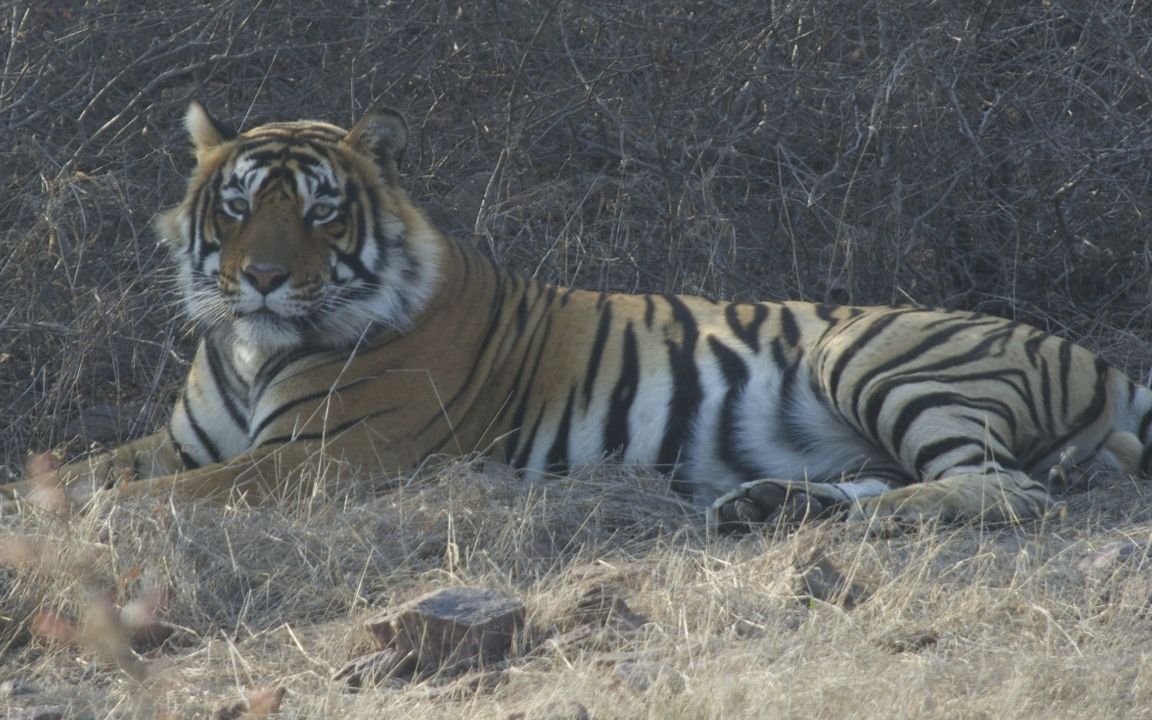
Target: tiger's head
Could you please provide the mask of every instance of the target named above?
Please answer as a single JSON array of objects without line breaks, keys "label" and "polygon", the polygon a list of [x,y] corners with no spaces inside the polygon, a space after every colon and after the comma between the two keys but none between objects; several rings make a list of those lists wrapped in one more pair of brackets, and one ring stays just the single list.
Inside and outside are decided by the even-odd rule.
[{"label": "tiger's head", "polygon": [[409,137],[403,118],[392,111],[371,112],[348,131],[324,122],[308,121],[270,123],[236,134],[193,101],[184,120],[195,149],[197,163],[182,203],[158,217],[158,231],[172,250],[186,310],[194,320],[211,327],[228,326],[236,342],[263,354],[300,347],[330,348],[347,347],[379,329],[405,330],[425,305],[437,282],[438,237],[399,186],[397,166]]}]

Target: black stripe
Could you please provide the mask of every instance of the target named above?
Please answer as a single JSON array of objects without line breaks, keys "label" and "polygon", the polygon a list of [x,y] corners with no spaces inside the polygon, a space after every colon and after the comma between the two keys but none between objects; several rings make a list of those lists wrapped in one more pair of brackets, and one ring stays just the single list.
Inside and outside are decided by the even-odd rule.
[{"label": "black stripe", "polygon": [[190,398],[187,393],[187,388],[185,388],[182,399],[184,412],[197,440],[212,460],[217,463],[223,460],[221,453],[204,429],[196,419],[191,407]]},{"label": "black stripe", "polygon": [[200,467],[200,463],[195,460],[175,438],[170,421],[166,427],[169,441],[172,445],[181,461],[185,469],[194,469]]},{"label": "black stripe", "polygon": [[546,465],[547,470],[561,473],[566,472],[569,452],[569,439],[576,386],[570,386],[564,410],[552,446],[547,454]]},{"label": "black stripe", "polygon": [[292,434],[276,436],[260,442],[256,447],[266,447],[274,445],[283,445],[291,443],[313,441],[331,438],[363,422],[399,411],[399,406],[391,406],[344,422],[331,428],[326,428],[320,432]]},{"label": "black stripe", "polygon": [[[861,397],[874,379],[923,357],[928,351],[950,343],[955,335],[976,327],[966,318],[953,318],[955,322],[942,325],[942,329],[933,332],[911,347],[881,363],[870,367],[856,379],[850,403],[853,414],[857,421],[865,424],[864,415],[875,418],[877,410],[871,406],[874,402],[883,403],[885,393],[874,392],[868,402],[869,407],[861,409]],[[990,346],[1011,335],[1011,328],[999,328],[985,335],[981,342],[963,354],[951,356],[931,364],[924,365],[914,368],[917,373],[924,375],[930,371],[940,371],[954,368],[986,357]],[[853,347],[863,347],[865,342],[862,337],[860,342],[853,343]],[[876,431],[874,424],[868,426],[874,435]],[[910,378],[906,376],[899,382],[905,382]]]},{"label": "black stripe", "polygon": [[1108,399],[1107,384],[1107,378],[1111,368],[1103,359],[1095,357],[1095,377],[1096,381],[1091,402],[1078,416],[1070,422],[1075,432],[1098,419],[1105,408]]},{"label": "black stripe", "polygon": [[975,445],[983,451],[982,443],[975,442],[972,438],[964,437],[948,437],[923,445],[915,456],[912,470],[919,476],[923,477],[926,467],[938,458],[962,447]]},{"label": "black stripe", "polygon": [[[1055,418],[1053,414],[1052,397],[1052,384],[1050,375],[1051,369],[1046,358],[1042,357],[1038,358],[1039,366],[1037,371],[1040,377],[1039,397],[1043,406],[1043,418],[1048,421],[1036,427],[1043,427],[1045,431],[1050,433],[1054,431],[1053,424]],[[1059,421],[1063,420],[1062,416]]]},{"label": "black stripe", "polygon": [[[929,410],[946,407],[953,413],[955,407],[978,408],[986,412],[995,414],[1010,425],[1014,424],[1013,414],[1008,404],[985,398],[977,400],[971,399],[952,391],[940,391],[921,394],[905,403],[900,409],[893,423],[888,438],[892,450],[899,458],[907,431],[920,415]],[[877,418],[883,401],[876,403],[875,409],[870,409],[866,422],[867,427],[874,437],[878,437]],[[884,391],[883,396],[889,394]]]},{"label": "black stripe", "polygon": [[[551,327],[551,316],[545,319],[543,332],[539,333],[539,341],[536,346],[535,357],[532,368],[522,385],[520,400],[514,412],[505,446],[505,461],[515,466],[515,455],[519,441],[537,373],[540,367],[549,338]],[[520,369],[517,373],[517,381],[525,364],[532,355],[532,348],[530,343]],[[520,382],[514,382],[513,388],[521,388]],[[533,438],[529,438],[527,442],[531,444]]]},{"label": "black stripe", "polygon": [[[364,254],[364,249],[369,239],[367,209],[361,199],[361,194],[358,184],[350,180],[346,184],[344,205],[345,227],[342,239],[351,240],[350,249],[347,254],[361,258]],[[386,254],[381,246],[378,238],[371,237],[378,249],[375,265],[370,269],[371,273],[378,275],[384,268]],[[336,277],[336,268],[332,267],[332,276]]]},{"label": "black stripe", "polygon": [[[796,422],[797,418],[805,417],[806,409],[800,405],[803,396],[797,378],[800,365],[800,358],[790,365],[784,358],[783,344],[779,338],[774,338],[772,346],[777,365],[781,368],[781,377],[779,383],[779,398],[776,404],[776,426],[779,430],[781,440],[800,454],[806,454],[813,451],[819,438],[812,434],[808,426]],[[815,393],[815,397],[821,397],[820,393]]]},{"label": "black stripe", "polygon": [[604,437],[604,451],[609,452],[617,452],[622,455],[627,449],[630,440],[629,413],[636,396],[639,382],[639,362],[636,336],[630,320],[625,327],[622,354],[620,375],[612,391],[606,421]]},{"label": "black stripe", "polygon": [[[313,349],[297,348],[284,351],[271,356],[267,359],[257,372],[253,380],[251,394],[253,401],[263,396],[271,384],[278,379],[278,375],[294,363],[317,353]],[[347,356],[343,355],[335,361],[342,363],[347,362]],[[312,370],[320,366],[315,366],[307,369]],[[234,342],[229,336],[228,341]]]},{"label": "black stripe", "polygon": [[[819,303],[815,305],[815,310],[817,317],[831,326],[838,323],[838,319],[834,316],[834,312],[838,307],[824,303]],[[858,316],[861,312],[854,307],[850,316],[854,317]]]},{"label": "black stripe", "polygon": [[745,390],[750,375],[746,364],[740,356],[721,342],[714,336],[707,336],[709,347],[716,359],[727,386],[727,390],[721,407],[719,421],[715,430],[715,439],[718,457],[723,463],[745,479],[751,480],[759,476],[759,469],[740,454],[738,419],[739,402]]},{"label": "black stripe", "polygon": [[1061,407],[1061,418],[1069,418],[1069,404],[1071,387],[1070,384],[1070,378],[1072,367],[1072,344],[1066,341],[1060,341],[1059,353],[1060,373]]},{"label": "black stripe", "polygon": [[262,193],[266,191],[275,184],[279,184],[278,190],[286,190],[289,195],[294,198],[298,196],[298,189],[296,183],[296,172],[292,169],[282,165],[278,165],[269,168],[264,178],[261,186],[258,192]]},{"label": "black stripe", "polygon": [[984,474],[1007,470],[1018,470],[1017,463],[1010,458],[998,458],[994,456],[990,457],[987,449],[982,447],[974,449],[968,456],[963,457],[935,476],[926,477],[927,482],[944,477],[945,473],[952,472],[959,468],[981,468]]},{"label": "black stripe", "polygon": [[748,306],[733,304],[728,304],[725,309],[725,316],[732,333],[755,353],[760,353],[760,328],[769,314],[765,305],[761,304],[752,305],[753,311],[753,317],[747,325],[743,325],[740,320],[739,313],[740,309]]},{"label": "black stripe", "polygon": [[[669,404],[669,414],[657,461],[660,466],[670,467],[677,462],[690,432],[702,395],[699,378],[694,356],[698,337],[698,329],[693,315],[679,298],[666,295],[665,300],[670,306],[673,321],[680,326],[681,339],[679,345],[671,338],[665,340],[673,383],[673,392]],[[680,494],[690,494],[692,488],[684,479],[677,477],[672,484],[673,489]]]},{"label": "black stripe", "polygon": [[526,466],[535,442],[535,438],[540,426],[545,411],[547,406],[547,401],[545,401],[540,408],[535,421],[527,437],[521,452],[511,464],[515,467],[521,468]]},{"label": "black stripe", "polygon": [[234,168],[232,173],[228,173],[226,182],[224,179],[225,174],[219,174],[213,178],[212,189],[217,193],[225,189],[240,191],[241,193],[246,192],[246,188],[240,177],[234,174]]},{"label": "black stripe", "polygon": [[344,189],[344,202],[346,207],[350,207],[355,204],[357,204],[361,194],[361,187],[354,177],[350,177],[345,180]]},{"label": "black stripe", "polygon": [[361,229],[361,236],[366,240],[374,241],[377,247],[377,255],[380,260],[377,271],[383,270],[387,265],[388,255],[387,250],[391,240],[383,235],[385,215],[381,205],[381,199],[379,193],[365,191],[362,195],[361,207],[367,204],[367,213],[371,220],[371,232],[365,224]]},{"label": "black stripe", "polygon": [[799,329],[793,312],[785,305],[780,305],[778,308],[780,319],[781,329],[785,340],[790,346],[795,347],[798,345],[800,337]]},{"label": "black stripe", "polygon": [[246,434],[248,430],[248,419],[237,404],[235,383],[229,381],[235,379],[230,367],[225,367],[226,360],[221,355],[216,343],[206,342],[205,352],[207,356],[209,373],[228,414],[239,429]]},{"label": "black stripe", "polygon": [[218,174],[212,177],[210,182],[201,187],[193,217],[192,242],[188,250],[194,259],[194,268],[203,275],[207,257],[219,251],[218,239],[212,242],[209,248],[209,240],[206,236],[205,221],[210,221],[215,212],[214,204],[222,181],[222,176]]},{"label": "black stripe", "polygon": [[710,350],[717,359],[719,367],[728,387],[741,387],[747,383],[749,374],[746,364],[742,358],[714,336],[710,335],[706,337]]},{"label": "black stripe", "polygon": [[522,293],[516,309],[516,330],[518,335],[523,333],[528,317],[528,293]]},{"label": "black stripe", "polygon": [[1042,354],[1042,347],[1044,340],[1048,337],[1045,333],[1036,332],[1026,339],[1023,346],[1026,355],[1033,367],[1038,367],[1044,362],[1044,358]]},{"label": "black stripe", "polygon": [[606,302],[601,309],[599,323],[586,370],[583,391],[584,401],[583,405],[585,410],[589,408],[591,401],[595,382],[611,326],[612,310],[612,303]]},{"label": "black stripe", "polygon": [[[336,254],[338,262],[350,269],[355,277],[365,283],[371,284],[378,281],[377,273],[367,268],[363,263],[360,252],[361,248],[357,248],[352,252],[346,252],[336,247],[331,247],[332,251]],[[377,258],[382,258],[385,254],[382,248]]]},{"label": "black stripe", "polygon": [[[268,139],[246,146],[237,153],[237,159],[242,158],[253,162],[254,164],[268,168],[270,174],[284,169],[279,167],[268,167],[280,165],[289,156],[289,149],[287,145],[282,145],[283,141]],[[263,168],[253,167],[251,173]],[[272,149],[262,149],[266,147],[272,147]]]},{"label": "black stripe", "polygon": [[326,179],[314,172],[308,172],[322,165],[328,159],[325,157],[320,157],[300,151],[295,148],[288,148],[287,159],[302,167],[301,171],[320,182],[326,182]]},{"label": "black stripe", "polygon": [[361,377],[334,388],[327,388],[294,398],[276,408],[262,419],[250,433],[249,437],[255,442],[272,422],[292,409],[306,403],[332,396],[362,383],[372,381],[372,377]]},{"label": "black stripe", "polygon": [[[786,368],[790,365],[787,355],[780,338],[773,338],[771,345],[771,352],[773,361],[776,366],[781,369]],[[802,355],[802,353],[797,358],[796,363]]]},{"label": "black stripe", "polygon": [[877,337],[899,317],[895,313],[882,316],[871,325],[858,337],[846,347],[842,348],[837,357],[829,374],[828,385],[828,393],[832,401],[838,404],[838,388],[845,370],[855,356],[857,350],[865,346]]},{"label": "black stripe", "polygon": [[[1009,443],[1007,438],[1001,435],[999,431],[987,423],[985,417],[969,418],[973,426],[977,428],[981,435],[987,434],[997,446],[1004,448],[1012,448],[1012,444]],[[1016,428],[1016,423],[1013,421],[1009,423],[1009,431],[1014,433]]]},{"label": "black stripe", "polygon": [[644,294],[645,307],[644,322],[646,329],[652,330],[655,316],[655,304],[653,298],[650,294]]}]

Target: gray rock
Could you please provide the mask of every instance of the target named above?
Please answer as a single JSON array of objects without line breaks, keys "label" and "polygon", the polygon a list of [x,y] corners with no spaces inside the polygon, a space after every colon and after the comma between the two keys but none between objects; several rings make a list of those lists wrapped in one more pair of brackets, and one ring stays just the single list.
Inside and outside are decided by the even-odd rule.
[{"label": "gray rock", "polygon": [[389,610],[367,621],[366,628],[380,650],[393,649],[412,656],[415,662],[415,674],[423,674],[464,669],[502,661],[511,649],[514,636],[524,626],[525,608],[520,600],[490,589],[471,587],[461,587],[434,591]]}]

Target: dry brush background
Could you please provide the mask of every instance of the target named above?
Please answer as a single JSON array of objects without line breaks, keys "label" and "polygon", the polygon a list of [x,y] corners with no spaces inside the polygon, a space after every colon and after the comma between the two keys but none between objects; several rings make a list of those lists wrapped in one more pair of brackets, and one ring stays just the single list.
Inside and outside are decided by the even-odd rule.
[{"label": "dry brush background", "polygon": [[[917,302],[996,312],[1066,334],[1143,379],[1149,370],[1152,261],[1146,241],[1152,164],[1152,14],[1134,0],[934,3],[887,0],[764,0],[757,2],[172,2],[0,2],[0,461],[9,476],[19,475],[27,450],[115,442],[154,425],[185,370],[192,338],[178,314],[149,219],[178,198],[191,161],[179,118],[192,97],[241,128],[272,119],[314,117],[348,125],[375,103],[402,110],[414,132],[403,170],[411,194],[448,233],[470,238],[507,264],[551,281],[612,290],[688,292],[733,299],[793,297],[862,303]],[[1152,717],[1148,604],[1152,584],[1142,551],[1152,520],[1146,489],[1125,478],[1095,478],[1092,492],[1071,491],[1069,517],[1052,528],[933,530],[880,539],[833,527],[733,541],[707,540],[656,479],[615,468],[529,487],[499,469],[458,462],[402,485],[352,477],[321,499],[276,509],[120,508],[63,529],[42,519],[20,521],[38,560],[0,571],[0,678],[31,681],[78,717],[194,713],[247,687],[286,686],[285,716],[507,717],[573,698],[596,717]],[[327,678],[347,657],[357,619],[432,586],[488,583],[526,597],[531,623],[519,656],[490,683],[427,683],[349,695]],[[133,680],[89,647],[50,642],[22,625],[39,611],[81,618],[95,601],[125,603],[163,587],[163,618],[181,629],[148,663],[145,680]],[[564,629],[573,589],[588,572],[612,574],[650,623],[639,632],[545,653],[542,639]],[[855,606],[835,597],[803,600],[806,568],[824,556],[864,590]],[[884,635],[927,630],[939,640],[920,652],[889,653]],[[1120,540],[1139,551],[1126,561],[1087,567],[1080,561]]]}]

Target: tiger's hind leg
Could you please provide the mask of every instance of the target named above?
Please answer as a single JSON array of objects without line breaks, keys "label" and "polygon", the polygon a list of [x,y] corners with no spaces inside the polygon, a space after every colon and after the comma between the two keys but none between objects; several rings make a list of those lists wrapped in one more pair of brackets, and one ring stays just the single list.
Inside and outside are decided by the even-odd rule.
[{"label": "tiger's hind leg", "polygon": [[710,529],[724,533],[749,531],[753,526],[775,523],[793,524],[810,520],[830,518],[871,522],[882,520],[913,521],[936,519],[948,521],[1019,522],[1062,514],[1065,505],[1054,500],[1044,484],[1019,471],[1002,470],[988,473],[957,473],[940,479],[893,489],[881,480],[873,479],[839,483],[826,483],[767,479],[746,482],[714,501],[707,511],[707,524]]},{"label": "tiger's hind leg", "polygon": [[985,472],[960,472],[927,482],[918,483],[890,491],[878,496],[862,499],[851,508],[847,519],[872,522],[881,519],[911,520],[938,519],[949,521],[979,520],[983,522],[1019,522],[1059,515],[1064,512],[1064,503],[1054,501],[1045,484],[1018,470],[989,470]]},{"label": "tiger's hind leg", "polygon": [[723,533],[748,531],[755,526],[774,523],[793,524],[809,520],[846,517],[861,498],[877,496],[890,491],[890,486],[880,479],[862,479],[852,482],[816,482],[768,479],[759,479],[743,483],[716,499],[707,510],[707,524],[709,529]]},{"label": "tiger's hind leg", "polygon": [[1074,473],[1103,468],[1140,473],[1144,447],[1132,432],[1115,430],[1108,433],[1097,454],[1081,455],[1074,446],[1067,446],[1048,470],[1044,482],[1019,470],[1006,469],[1002,465],[986,462],[983,468],[970,468],[945,472],[940,479],[909,485],[860,502],[847,514],[849,519],[873,520],[880,518],[913,519],[932,517],[948,520],[977,520],[987,522],[1019,522],[1063,515],[1067,504],[1055,500],[1050,493],[1053,488],[1064,488],[1075,482]]}]

